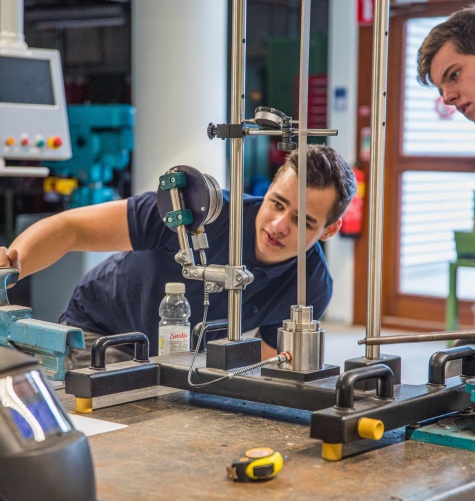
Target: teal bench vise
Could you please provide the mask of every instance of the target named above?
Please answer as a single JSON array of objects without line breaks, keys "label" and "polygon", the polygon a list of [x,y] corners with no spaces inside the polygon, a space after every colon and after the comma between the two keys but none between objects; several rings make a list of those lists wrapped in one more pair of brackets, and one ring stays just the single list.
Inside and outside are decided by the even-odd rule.
[{"label": "teal bench vise", "polygon": [[17,282],[19,274],[15,268],[0,268],[0,345],[21,351],[35,356],[40,362],[48,378],[53,380],[62,381],[66,378],[65,359],[69,348],[85,349],[84,333],[81,329],[34,319],[32,317],[32,309],[28,307],[9,305],[7,293],[7,286]]},{"label": "teal bench vise", "polygon": [[474,402],[475,402],[475,379],[470,379],[466,381],[466,386],[465,388],[467,392],[471,395],[471,401]]}]

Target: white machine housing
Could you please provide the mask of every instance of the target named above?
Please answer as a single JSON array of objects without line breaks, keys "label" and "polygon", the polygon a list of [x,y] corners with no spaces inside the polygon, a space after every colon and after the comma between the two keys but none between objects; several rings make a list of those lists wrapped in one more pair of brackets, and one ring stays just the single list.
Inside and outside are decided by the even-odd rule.
[{"label": "white machine housing", "polygon": [[0,47],[0,158],[40,160],[64,160],[71,157],[71,147],[60,55],[57,50],[29,48],[25,49]]}]

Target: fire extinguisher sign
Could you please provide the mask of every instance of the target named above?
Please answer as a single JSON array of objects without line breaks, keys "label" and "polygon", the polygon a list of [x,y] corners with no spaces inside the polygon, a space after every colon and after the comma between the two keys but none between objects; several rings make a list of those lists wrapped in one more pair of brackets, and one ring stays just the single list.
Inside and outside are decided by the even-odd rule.
[{"label": "fire extinguisher sign", "polygon": [[342,224],[340,230],[340,236],[357,238],[362,234],[364,206],[365,186],[365,175],[364,171],[358,168],[354,167],[353,170],[357,184],[357,192],[345,212],[342,218]]},{"label": "fire extinguisher sign", "polygon": [[374,12],[374,0],[358,0],[357,17],[358,25],[369,25],[373,24]]}]

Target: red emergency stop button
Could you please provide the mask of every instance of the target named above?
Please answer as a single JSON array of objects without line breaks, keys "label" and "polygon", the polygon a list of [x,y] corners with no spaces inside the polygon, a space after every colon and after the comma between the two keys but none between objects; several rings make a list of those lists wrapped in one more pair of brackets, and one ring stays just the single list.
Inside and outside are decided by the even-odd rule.
[{"label": "red emergency stop button", "polygon": [[54,136],[49,138],[48,143],[49,148],[54,149],[56,149],[62,146],[63,142],[61,138],[58,136]]},{"label": "red emergency stop button", "polygon": [[25,137],[21,139],[21,145],[24,146],[28,146],[30,143],[29,138],[27,137]]}]

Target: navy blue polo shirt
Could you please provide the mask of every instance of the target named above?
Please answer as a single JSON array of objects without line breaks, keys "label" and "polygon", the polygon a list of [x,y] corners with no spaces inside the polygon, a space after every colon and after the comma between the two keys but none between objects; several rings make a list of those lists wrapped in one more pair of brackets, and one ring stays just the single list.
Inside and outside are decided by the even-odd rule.
[{"label": "navy blue polo shirt", "polygon": [[[149,192],[128,198],[128,220],[130,237],[134,251],[116,253],[87,273],[77,286],[60,320],[92,332],[111,334],[139,331],[144,333],[150,338],[150,355],[158,355],[158,341],[159,305],[163,297],[166,282],[185,282],[186,294],[191,306],[191,327],[202,321],[203,309],[203,282],[183,279],[181,266],[173,259],[179,249],[177,234],[165,226],[158,213],[155,192]],[[259,327],[263,339],[272,346],[276,346],[277,330],[290,315],[290,306],[297,303],[297,257],[278,264],[266,265],[257,262],[255,255],[255,220],[263,198],[245,195],[243,203],[243,264],[254,274],[254,280],[242,293],[242,332]],[[318,242],[307,253],[307,306],[314,306],[314,319],[320,319],[330,301],[332,290],[332,281],[321,246]],[[206,254],[208,263],[226,265],[229,261],[229,191],[223,190],[223,208],[217,220],[205,227],[209,244]],[[228,315],[228,291],[211,294],[207,320],[225,319]],[[199,255],[194,258],[199,263]]]}]

